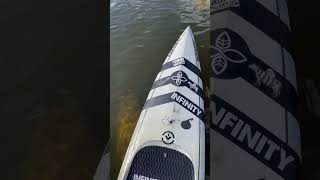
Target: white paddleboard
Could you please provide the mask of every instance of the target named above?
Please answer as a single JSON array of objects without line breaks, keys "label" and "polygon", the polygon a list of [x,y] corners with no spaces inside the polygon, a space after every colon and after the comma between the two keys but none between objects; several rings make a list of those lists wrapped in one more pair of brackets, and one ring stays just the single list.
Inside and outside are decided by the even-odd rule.
[{"label": "white paddleboard", "polygon": [[298,119],[296,110],[297,88],[295,68],[295,63],[291,55],[290,40],[290,26],[286,0],[213,0],[211,6],[211,48],[210,60],[212,72],[210,80],[210,107],[212,114],[210,136],[210,179],[215,180],[294,180],[299,178],[299,172],[301,168],[300,124]]},{"label": "white paddleboard", "polygon": [[160,72],[158,74],[148,96],[138,121],[125,156],[118,178],[118,180],[139,180],[143,179],[156,180],[164,180],[168,179],[181,180],[193,180],[204,179],[204,154],[205,130],[203,120],[204,116],[203,87],[200,77],[201,68],[193,35],[190,27],[187,27],[170,52],[164,62]]}]

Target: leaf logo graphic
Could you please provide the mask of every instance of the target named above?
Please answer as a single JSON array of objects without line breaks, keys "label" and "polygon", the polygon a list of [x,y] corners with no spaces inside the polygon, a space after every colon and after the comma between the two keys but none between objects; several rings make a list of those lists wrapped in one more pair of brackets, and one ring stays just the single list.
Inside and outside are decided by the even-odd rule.
[{"label": "leaf logo graphic", "polygon": [[228,65],[228,61],[234,63],[242,63],[247,61],[247,58],[240,52],[235,49],[231,49],[231,44],[232,42],[230,36],[227,31],[223,31],[217,38],[215,42],[215,46],[210,47],[214,49],[219,52],[211,56],[212,62],[212,68],[215,74],[218,75],[223,73],[226,69]]},{"label": "leaf logo graphic", "polygon": [[216,47],[223,50],[224,49],[230,48],[231,46],[231,39],[228,33],[226,32],[221,33],[217,38],[216,41],[215,45],[216,43]]},{"label": "leaf logo graphic", "polygon": [[216,54],[212,56],[211,55],[212,61],[212,67],[214,71],[217,75],[222,74],[220,73],[224,72],[228,65],[228,61],[226,60],[218,53],[219,54]]}]

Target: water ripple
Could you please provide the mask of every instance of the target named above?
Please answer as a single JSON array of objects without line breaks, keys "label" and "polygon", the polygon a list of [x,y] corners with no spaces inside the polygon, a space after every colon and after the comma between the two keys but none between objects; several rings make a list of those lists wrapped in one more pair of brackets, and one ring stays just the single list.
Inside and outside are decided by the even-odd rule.
[{"label": "water ripple", "polygon": [[190,25],[195,37],[199,52],[199,56],[203,58],[207,56],[210,36],[209,35],[210,15],[209,0],[116,0],[111,0],[110,5],[110,28],[111,32],[110,36],[111,70],[112,68],[111,85],[111,91],[116,91],[112,97],[111,106],[116,106],[120,103],[117,97],[123,95],[124,91],[119,91],[119,89],[127,89],[129,86],[136,90],[136,94],[140,97],[139,101],[143,102],[152,83],[155,77],[152,74],[156,75],[163,61],[177,39],[186,27]]}]

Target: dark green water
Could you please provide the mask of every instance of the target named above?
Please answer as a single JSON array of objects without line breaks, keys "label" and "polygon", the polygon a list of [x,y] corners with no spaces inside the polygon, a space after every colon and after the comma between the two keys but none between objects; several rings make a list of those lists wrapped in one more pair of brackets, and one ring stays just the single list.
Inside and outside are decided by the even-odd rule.
[{"label": "dark green water", "polygon": [[209,61],[208,57],[209,51],[209,0],[126,0],[111,0],[110,5],[110,50],[111,90],[111,131],[112,135],[111,150],[111,175],[112,179],[116,179],[124,155],[133,130],[145,100],[156,76],[160,69],[161,65],[177,39],[187,26],[190,25],[195,37],[201,62],[204,85],[208,85],[208,76],[209,69],[208,65]]}]

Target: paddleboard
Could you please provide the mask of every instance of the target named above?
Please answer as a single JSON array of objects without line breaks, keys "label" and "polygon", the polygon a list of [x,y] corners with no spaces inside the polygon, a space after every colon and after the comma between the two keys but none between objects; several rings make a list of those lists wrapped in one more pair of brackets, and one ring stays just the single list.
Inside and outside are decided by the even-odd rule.
[{"label": "paddleboard", "polygon": [[187,27],[177,41],[165,60],[160,71],[157,76],[151,89],[137,123],[124,159],[118,178],[118,180],[140,180],[144,179],[153,180],[193,180],[204,179],[204,155],[205,129],[203,121],[204,115],[203,88],[202,81],[200,77],[201,69],[194,38],[190,27]]},{"label": "paddleboard", "polygon": [[210,36],[211,40],[210,53],[211,67],[210,90],[211,127],[210,134],[210,180],[237,180],[241,179],[260,180],[298,180],[302,162],[300,136],[300,122],[297,115],[296,102],[298,92],[296,79],[295,64],[290,46],[290,25],[286,0],[213,0],[211,4],[211,19]]}]

